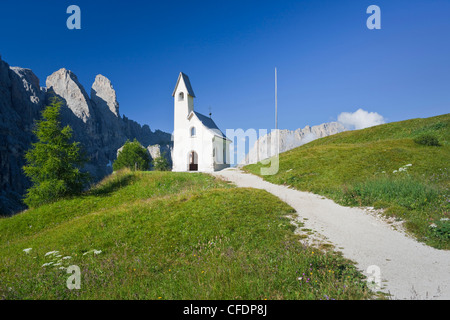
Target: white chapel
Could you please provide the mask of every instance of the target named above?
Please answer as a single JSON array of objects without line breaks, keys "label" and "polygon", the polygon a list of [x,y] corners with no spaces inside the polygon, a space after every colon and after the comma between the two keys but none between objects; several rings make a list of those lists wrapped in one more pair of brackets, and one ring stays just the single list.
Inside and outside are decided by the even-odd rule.
[{"label": "white chapel", "polygon": [[194,100],[195,96],[188,76],[184,73],[180,72],[175,88],[172,95],[174,98],[174,121],[173,144],[172,160],[173,164],[173,170],[178,172],[191,171],[210,172],[220,170],[230,166],[229,146],[232,141],[226,137],[224,133],[220,130],[210,116],[209,117],[194,111]]}]

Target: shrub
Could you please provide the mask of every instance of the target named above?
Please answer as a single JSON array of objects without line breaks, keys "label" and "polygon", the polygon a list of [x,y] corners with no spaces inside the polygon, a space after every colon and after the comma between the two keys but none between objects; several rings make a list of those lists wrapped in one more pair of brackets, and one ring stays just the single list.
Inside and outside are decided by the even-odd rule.
[{"label": "shrub", "polygon": [[433,225],[429,226],[432,227],[432,233],[438,238],[445,240],[450,240],[450,220],[444,218],[439,221],[436,221]]},{"label": "shrub", "polygon": [[435,136],[428,134],[424,134],[414,139],[414,142],[421,145],[430,146],[440,146],[440,144],[438,140]]},{"label": "shrub", "polygon": [[131,170],[140,170],[144,171],[149,169],[150,157],[147,151],[135,138],[133,142],[127,141],[118,155],[116,159],[113,164],[113,170],[117,171],[124,168],[128,168]]},{"label": "shrub", "polygon": [[160,157],[153,159],[152,163],[154,171],[170,171],[170,169],[171,169],[168,161],[164,155],[160,156]]}]

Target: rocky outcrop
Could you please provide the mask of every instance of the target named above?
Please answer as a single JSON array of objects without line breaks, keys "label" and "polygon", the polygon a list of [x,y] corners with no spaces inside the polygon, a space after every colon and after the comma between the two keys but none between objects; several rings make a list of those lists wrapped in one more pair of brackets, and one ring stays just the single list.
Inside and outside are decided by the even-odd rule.
[{"label": "rocky outcrop", "polygon": [[75,74],[64,68],[62,68],[51,75],[47,78],[46,85],[48,89],[53,91],[55,95],[63,99],[67,107],[74,115],[85,123],[92,119],[92,107],[90,99],[83,87],[79,82]]},{"label": "rocky outcrop", "polygon": [[30,187],[30,182],[23,176],[22,167],[25,163],[24,154],[30,147],[33,140],[32,132],[34,120],[39,117],[46,95],[45,90],[41,89],[39,84],[39,80],[31,70],[22,68],[10,68],[9,65],[0,59],[0,215],[8,215],[18,210],[24,209],[21,199],[26,189]]},{"label": "rocky outcrop", "polygon": [[119,114],[119,105],[115,91],[109,79],[101,75],[97,76],[91,90],[90,97],[73,72],[63,68],[55,72],[46,79],[46,88],[41,88],[39,80],[30,69],[11,67],[0,58],[0,215],[9,215],[24,208],[21,199],[30,183],[23,173],[22,168],[25,163],[24,155],[31,145],[35,138],[32,131],[35,120],[40,119],[41,112],[53,96],[62,100],[63,106],[61,110],[62,124],[71,126],[73,130],[73,139],[80,142],[89,157],[89,161],[85,167],[97,181],[112,171],[111,163],[116,159],[117,150],[128,140],[137,139],[142,145],[147,146],[156,144],[165,145],[171,145],[171,135],[167,133],[157,130],[153,132],[148,125],[142,125]]},{"label": "rocky outcrop", "polygon": [[161,144],[157,144],[155,145],[151,145],[147,147],[147,149],[152,160],[158,158],[162,156],[166,158],[168,160],[169,166],[172,166],[172,159],[173,145],[171,144],[159,145]]},{"label": "rocky outcrop", "polygon": [[119,117],[119,105],[117,101],[116,93],[109,79],[102,75],[97,75],[94,83],[91,89],[91,97],[92,101],[96,104],[98,108],[105,111],[105,114],[107,114],[106,110],[109,110],[115,117]]},{"label": "rocky outcrop", "polygon": [[257,162],[271,157],[278,153],[281,153],[295,148],[319,138],[335,134],[346,130],[342,124],[338,122],[331,122],[318,125],[312,127],[308,126],[302,129],[300,128],[294,131],[286,130],[278,130],[270,133],[259,138],[246,156],[241,165],[257,163]]},{"label": "rocky outcrop", "polygon": [[34,118],[39,112],[43,102],[45,101],[46,91],[40,87],[40,82],[37,76],[29,69],[14,67],[10,68],[11,86],[11,92],[13,100],[12,102],[17,112],[27,118]]}]

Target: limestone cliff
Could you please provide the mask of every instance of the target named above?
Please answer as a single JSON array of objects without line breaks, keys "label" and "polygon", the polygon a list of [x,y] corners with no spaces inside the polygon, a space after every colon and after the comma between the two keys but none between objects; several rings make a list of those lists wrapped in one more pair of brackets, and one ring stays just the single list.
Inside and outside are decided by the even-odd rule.
[{"label": "limestone cliff", "polygon": [[144,146],[159,144],[164,145],[171,145],[171,135],[158,130],[152,132],[148,125],[142,125],[119,114],[119,105],[115,91],[109,79],[102,75],[97,76],[90,92],[90,96],[79,82],[75,74],[69,70],[63,68],[50,75],[46,80],[46,88],[40,87],[40,82],[36,75],[29,69],[11,67],[0,58],[0,215],[9,215],[24,208],[21,199],[30,183],[23,173],[22,168],[25,163],[24,155],[35,139],[32,130],[35,120],[39,119],[42,111],[49,103],[52,96],[58,97],[64,103],[61,112],[63,125],[70,125],[73,130],[73,138],[81,143],[88,155],[90,160],[84,169],[91,173],[96,180],[100,179],[112,171],[111,164],[115,160],[118,149],[128,140],[136,139]]}]

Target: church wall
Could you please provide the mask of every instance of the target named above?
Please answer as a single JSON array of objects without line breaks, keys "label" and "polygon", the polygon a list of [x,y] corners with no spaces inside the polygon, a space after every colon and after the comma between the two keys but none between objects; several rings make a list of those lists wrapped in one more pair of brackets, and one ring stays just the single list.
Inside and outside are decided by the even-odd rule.
[{"label": "church wall", "polygon": [[[217,137],[214,137],[213,146],[215,148],[214,157],[214,171],[221,170],[230,166],[229,163],[230,163],[229,159],[230,157],[229,152],[229,148],[230,142],[221,138]],[[225,155],[224,153],[225,150]]]},{"label": "church wall", "polygon": [[[204,171],[209,172],[214,170],[214,166],[212,154],[213,153],[212,142],[213,134],[207,129],[203,125],[194,115],[189,122],[187,119],[184,127],[178,128],[174,134],[174,160],[174,164],[173,171],[188,171],[189,167],[189,156],[192,151],[196,152],[198,156],[198,167],[199,171]],[[191,133],[190,131],[192,127],[196,127],[196,133],[194,137],[191,137]]]},{"label": "church wall", "polygon": [[196,129],[196,136],[191,138],[188,131],[188,149],[196,151],[198,153],[199,171],[213,171],[214,169],[213,157],[212,156],[213,151],[212,144],[213,134],[207,129],[204,126],[194,115],[189,124],[189,129],[194,125]]}]

